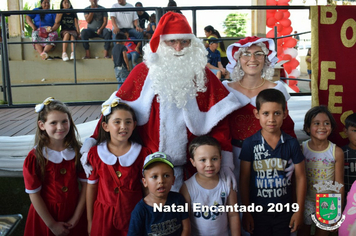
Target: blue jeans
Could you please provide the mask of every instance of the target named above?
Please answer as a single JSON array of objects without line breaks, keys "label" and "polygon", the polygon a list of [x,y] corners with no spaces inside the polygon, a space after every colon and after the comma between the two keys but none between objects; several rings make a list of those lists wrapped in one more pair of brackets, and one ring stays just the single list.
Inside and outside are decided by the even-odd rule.
[{"label": "blue jeans", "polygon": [[[127,30],[129,34],[130,37],[135,37],[137,39],[143,39],[143,32],[139,32],[135,30],[137,29],[131,28],[125,28],[125,30]],[[112,34],[114,40],[116,37],[116,36],[112,30],[113,33]],[[135,42],[136,44],[139,42]],[[122,30],[124,29],[119,29]]]},{"label": "blue jeans", "polygon": [[116,67],[114,68],[117,81],[118,81],[118,91],[119,89],[126,79],[129,74],[129,71],[123,66],[119,67]]},{"label": "blue jeans", "polygon": [[127,55],[129,62],[130,60],[132,64],[132,68],[134,68],[137,64],[138,59],[140,55],[137,51],[134,51],[127,54]]}]

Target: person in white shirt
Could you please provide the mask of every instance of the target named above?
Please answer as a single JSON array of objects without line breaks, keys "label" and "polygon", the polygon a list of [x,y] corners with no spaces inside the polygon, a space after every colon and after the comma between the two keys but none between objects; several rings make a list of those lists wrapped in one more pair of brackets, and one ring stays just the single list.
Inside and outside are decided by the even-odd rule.
[{"label": "person in white shirt", "polygon": [[[143,29],[140,27],[137,12],[135,11],[119,11],[117,12],[110,12],[110,17],[112,22],[113,28],[112,27],[113,34],[113,38],[115,38],[116,34],[121,30],[126,29],[129,33],[130,37],[134,37],[137,39],[143,39]],[[126,2],[126,0],[118,0],[118,3],[113,4],[112,8],[129,8],[134,7],[134,6]],[[141,43],[142,42],[137,42],[137,44],[136,51],[140,53]]]}]

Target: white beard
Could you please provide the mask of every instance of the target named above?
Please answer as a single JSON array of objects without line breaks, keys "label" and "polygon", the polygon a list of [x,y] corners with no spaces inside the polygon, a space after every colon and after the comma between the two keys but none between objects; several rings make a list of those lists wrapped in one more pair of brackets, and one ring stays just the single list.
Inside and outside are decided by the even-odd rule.
[{"label": "white beard", "polygon": [[151,55],[152,53],[148,44],[144,48],[144,59],[146,64],[149,69],[149,77],[153,83],[152,88],[157,95],[158,101],[162,103],[174,104],[179,108],[183,108],[186,104],[188,100],[197,96],[197,92],[206,92],[205,82],[206,84],[205,68],[207,61],[207,51],[201,41],[194,37],[191,41],[191,45],[178,52],[163,42],[161,42],[157,50],[157,54],[158,58],[152,59]]}]

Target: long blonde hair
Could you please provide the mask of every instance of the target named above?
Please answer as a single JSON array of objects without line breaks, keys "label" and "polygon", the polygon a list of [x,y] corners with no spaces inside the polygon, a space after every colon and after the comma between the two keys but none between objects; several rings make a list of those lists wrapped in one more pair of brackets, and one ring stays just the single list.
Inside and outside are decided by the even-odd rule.
[{"label": "long blonde hair", "polygon": [[45,123],[47,119],[48,114],[53,111],[59,111],[67,114],[70,124],[70,128],[68,133],[64,139],[64,144],[65,148],[71,147],[75,152],[75,161],[76,169],[79,170],[82,168],[80,162],[80,155],[81,157],[80,150],[81,144],[79,140],[79,135],[76,127],[74,123],[70,112],[67,106],[61,102],[57,100],[52,100],[48,105],[44,105],[43,109],[38,113],[37,124],[37,128],[35,138],[35,143],[36,165],[36,172],[40,177],[43,182],[45,175],[45,167],[48,161],[43,152],[43,148],[48,146],[50,142],[50,138],[45,130],[41,130],[39,126],[38,121]]}]

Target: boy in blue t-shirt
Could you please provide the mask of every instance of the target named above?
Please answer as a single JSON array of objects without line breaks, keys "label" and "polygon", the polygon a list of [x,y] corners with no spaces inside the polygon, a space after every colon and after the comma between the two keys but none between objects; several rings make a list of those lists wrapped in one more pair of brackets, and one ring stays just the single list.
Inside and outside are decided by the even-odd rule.
[{"label": "boy in blue t-shirt", "polygon": [[344,180],[345,192],[345,196],[347,196],[347,194],[350,190],[352,185],[356,179],[356,113],[354,113],[350,115],[345,119],[345,125],[344,132],[348,138],[349,140],[349,144],[342,147],[342,149],[344,153]]},{"label": "boy in blue t-shirt", "polygon": [[134,209],[131,214],[128,236],[164,235],[169,236],[190,236],[190,227],[189,214],[185,207],[185,199],[181,194],[170,191],[175,179],[174,174],[173,165],[169,156],[161,152],[157,152],[147,156],[144,162],[143,171],[143,176],[142,180],[144,187],[148,188],[148,195],[139,202]]},{"label": "boy in blue t-shirt", "polygon": [[221,62],[221,58],[220,53],[217,49],[221,41],[214,37],[210,37],[208,41],[209,43],[209,47],[207,48],[208,54],[208,61],[207,66],[217,77],[217,78],[221,79],[223,75],[226,80],[229,76],[227,71],[223,66]]},{"label": "boy in blue t-shirt", "polygon": [[[240,156],[241,161],[240,170],[240,190],[242,205],[248,206],[255,205],[251,211],[243,213],[242,221],[244,230],[256,236],[281,235],[289,236],[291,232],[295,232],[303,223],[303,218],[304,204],[306,193],[306,176],[304,158],[298,141],[282,131],[281,127],[288,114],[286,110],[286,101],[284,95],[279,90],[273,89],[265,89],[259,93],[256,99],[256,108],[254,111],[255,116],[260,122],[262,129],[244,141]],[[293,162],[295,169],[297,206],[292,200],[292,182],[286,175],[286,168],[290,160]],[[256,205],[262,206],[257,210]]]},{"label": "boy in blue t-shirt", "polygon": [[[124,41],[117,41],[112,50],[112,59],[114,63],[114,67],[116,78],[118,82],[118,90],[119,90],[122,84],[123,84],[130,72],[130,68],[128,59],[127,54],[127,49]],[[126,35],[124,33],[120,32],[115,36],[116,41],[117,40],[122,40],[127,39]]]}]

